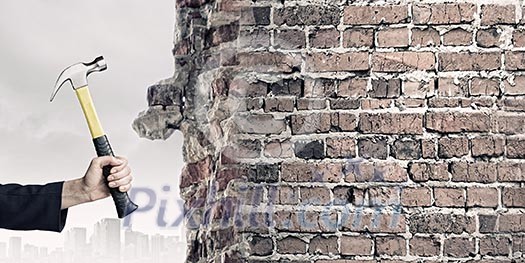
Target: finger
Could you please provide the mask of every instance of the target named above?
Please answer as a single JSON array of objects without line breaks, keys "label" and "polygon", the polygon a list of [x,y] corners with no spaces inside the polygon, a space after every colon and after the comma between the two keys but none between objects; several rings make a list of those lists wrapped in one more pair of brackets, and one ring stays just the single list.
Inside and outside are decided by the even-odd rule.
[{"label": "finger", "polygon": [[108,177],[108,181],[114,181],[123,178],[127,176],[131,173],[131,169],[129,166],[125,166],[123,169],[115,173],[110,174]]},{"label": "finger", "polygon": [[130,184],[125,184],[127,185],[120,186],[119,189],[120,192],[126,192],[130,190],[132,185]]},{"label": "finger", "polygon": [[131,183],[132,179],[133,179],[131,175],[127,176],[126,176],[123,178],[109,182],[109,187],[114,188],[118,187]]},{"label": "finger", "polygon": [[114,166],[121,165],[123,161],[112,156],[101,156],[103,157],[98,157],[92,160],[92,163],[97,167],[102,168],[105,166],[109,165]]},{"label": "finger", "polygon": [[128,164],[128,160],[124,157],[119,157],[117,156],[116,158],[123,162],[119,165],[117,165],[113,167],[112,166],[111,173],[115,173],[120,171],[125,168]]}]

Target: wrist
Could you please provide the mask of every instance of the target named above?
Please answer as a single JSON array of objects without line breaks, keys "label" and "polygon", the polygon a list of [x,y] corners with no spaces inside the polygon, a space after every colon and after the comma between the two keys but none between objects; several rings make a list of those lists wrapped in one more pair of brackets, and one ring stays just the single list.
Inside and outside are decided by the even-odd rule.
[{"label": "wrist", "polygon": [[68,181],[64,181],[62,196],[62,209],[64,209],[80,204],[92,201],[91,199],[90,191],[89,187],[87,187],[82,178]]}]

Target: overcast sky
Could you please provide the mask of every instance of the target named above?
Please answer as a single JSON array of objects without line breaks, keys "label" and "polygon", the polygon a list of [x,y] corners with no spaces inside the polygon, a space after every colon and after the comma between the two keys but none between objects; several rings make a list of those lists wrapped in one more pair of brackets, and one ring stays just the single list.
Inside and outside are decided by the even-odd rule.
[{"label": "overcast sky", "polygon": [[[173,60],[171,55],[174,19],[174,0],[145,1],[141,0],[97,0],[83,1],[61,0],[1,0],[0,6],[0,110],[0,165],[2,169],[0,183],[36,184],[77,178],[83,175],[91,158],[95,156],[89,132],[76,97],[70,86],[64,86],[53,102],[49,104],[49,98],[58,75],[66,66],[78,62],[88,62],[100,55],[105,56],[108,66],[107,71],[90,75],[89,85],[99,116],[116,154],[128,156],[135,178],[134,186],[149,187],[159,192],[162,186],[167,184],[178,190],[178,177],[182,166],[181,133],[176,133],[167,141],[151,141],[138,138],[130,126],[139,112],[147,108],[146,95],[147,87],[159,80],[172,76]],[[111,200],[107,199],[93,204],[75,207],[70,210],[66,229],[70,227],[90,227],[103,217],[117,217]],[[22,236],[25,241],[39,245],[61,246],[63,234],[54,234],[38,232],[16,232],[0,230],[0,243],[10,236]],[[179,232],[159,229],[155,226],[157,215],[154,211],[133,217],[134,225],[138,230],[171,234]],[[159,196],[168,200],[170,217],[175,217],[177,192]]]}]

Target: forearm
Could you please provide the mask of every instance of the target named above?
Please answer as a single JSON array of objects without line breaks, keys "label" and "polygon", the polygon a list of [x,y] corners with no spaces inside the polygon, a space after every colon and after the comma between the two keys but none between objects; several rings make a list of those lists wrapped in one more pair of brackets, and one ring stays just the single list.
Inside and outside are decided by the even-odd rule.
[{"label": "forearm", "polygon": [[61,209],[66,209],[73,206],[84,203],[92,201],[90,198],[89,192],[86,188],[82,178],[77,179],[64,182],[62,192],[62,196]]}]

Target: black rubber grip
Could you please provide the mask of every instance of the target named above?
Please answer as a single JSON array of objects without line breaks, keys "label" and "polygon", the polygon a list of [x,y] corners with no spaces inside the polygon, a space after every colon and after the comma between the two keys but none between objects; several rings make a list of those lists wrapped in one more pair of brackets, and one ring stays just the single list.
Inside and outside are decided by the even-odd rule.
[{"label": "black rubber grip", "polygon": [[[110,192],[115,204],[119,218],[123,218],[135,211],[139,207],[131,201],[127,193],[128,192],[121,192],[116,188],[109,188]],[[93,140],[98,157],[99,156],[114,156],[114,155],[106,135],[104,135],[93,139]],[[103,167],[103,174],[107,184],[107,177],[109,176],[112,166],[108,165],[108,166]]]}]

